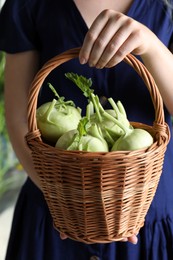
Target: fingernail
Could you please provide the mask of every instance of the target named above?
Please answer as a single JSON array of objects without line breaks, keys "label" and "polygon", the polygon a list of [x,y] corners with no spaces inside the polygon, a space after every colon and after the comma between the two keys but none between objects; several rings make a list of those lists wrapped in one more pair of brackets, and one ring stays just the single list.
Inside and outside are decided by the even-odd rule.
[{"label": "fingernail", "polygon": [[94,67],[94,64],[93,63],[89,63],[90,68],[91,67]]},{"label": "fingernail", "polygon": [[82,57],[81,59],[80,57],[80,63],[82,64],[86,64],[86,59]]},{"label": "fingernail", "polygon": [[98,69],[102,69],[103,67],[99,64],[97,64],[96,67]]},{"label": "fingernail", "polygon": [[133,240],[133,244],[136,245],[138,243],[138,239],[137,236],[134,242]]}]

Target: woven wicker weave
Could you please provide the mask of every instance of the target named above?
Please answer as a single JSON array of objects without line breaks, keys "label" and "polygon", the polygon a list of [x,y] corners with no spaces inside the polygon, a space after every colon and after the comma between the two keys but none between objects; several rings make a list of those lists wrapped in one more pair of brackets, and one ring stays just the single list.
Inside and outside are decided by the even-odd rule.
[{"label": "woven wicker weave", "polygon": [[57,149],[43,142],[40,132],[37,127],[36,118],[37,99],[42,84],[49,73],[61,64],[71,59],[77,58],[79,54],[79,48],[75,48],[56,56],[46,63],[36,76],[32,84],[29,96],[28,109],[28,126],[29,130],[26,139],[28,146],[32,152],[32,156],[36,171],[40,179],[43,192],[53,219],[54,225],[57,230],[65,233],[72,239],[87,243],[103,243],[117,241],[138,232],[144,223],[146,215],[155,194],[162,171],[164,156],[169,139],[169,129],[164,120],[164,116],[162,100],[154,81],[147,69],[131,53],[123,60],[128,64],[133,67],[144,81],[147,87],[152,99],[155,111],[155,120],[152,127],[138,122],[132,123],[133,126],[145,129],[151,133],[155,141],[153,145],[147,150],[129,151],[120,151],[104,153],[93,152],[65,151]]}]

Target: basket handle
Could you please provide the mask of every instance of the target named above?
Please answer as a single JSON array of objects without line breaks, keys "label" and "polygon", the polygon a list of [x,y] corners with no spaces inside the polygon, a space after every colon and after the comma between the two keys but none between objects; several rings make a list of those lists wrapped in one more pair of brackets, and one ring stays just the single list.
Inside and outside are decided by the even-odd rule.
[{"label": "basket handle", "polygon": [[[31,85],[30,92],[29,91],[28,112],[28,124],[29,132],[34,132],[38,130],[37,127],[36,117],[37,101],[39,92],[42,85],[45,79],[49,74],[50,72],[63,63],[64,63],[74,58],[77,58],[79,55],[80,48],[75,48],[68,50],[54,57],[44,64],[43,66],[36,75]],[[131,54],[128,54],[124,59],[125,62],[134,68],[134,69],[140,76],[143,80],[147,87],[151,97],[155,111],[155,120],[154,124],[158,125],[161,127],[165,125],[163,106],[163,102],[161,96],[154,80],[150,73],[144,65],[136,58]]]}]

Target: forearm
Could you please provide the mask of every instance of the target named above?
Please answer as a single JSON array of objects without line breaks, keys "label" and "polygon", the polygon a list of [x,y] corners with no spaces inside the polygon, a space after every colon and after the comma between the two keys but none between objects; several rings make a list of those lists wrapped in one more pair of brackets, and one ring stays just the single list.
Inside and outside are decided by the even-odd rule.
[{"label": "forearm", "polygon": [[38,178],[34,168],[33,162],[31,157],[31,153],[27,145],[25,140],[25,136],[28,132],[27,113],[28,92],[32,81],[35,75],[38,70],[38,66],[39,58],[38,53],[34,51],[30,51],[22,53],[12,55],[8,54],[6,55],[5,76],[5,110],[6,122],[9,135],[13,148],[19,160],[23,167],[26,172],[37,186],[40,186]]},{"label": "forearm", "polygon": [[38,187],[40,187],[40,183],[36,172],[34,167],[33,162],[29,148],[27,146],[25,139],[25,135],[27,132],[28,131],[27,126],[26,124],[19,122],[17,123],[19,124],[14,123],[9,120],[7,120],[8,124],[7,126],[10,139],[12,145],[15,153],[20,162],[27,174]]},{"label": "forearm", "polygon": [[164,102],[169,112],[173,115],[173,86],[172,81],[173,83],[173,57],[172,53],[156,38],[152,43],[152,47],[151,45],[150,51],[143,55],[141,55],[143,61],[145,65],[152,75],[158,87]]}]

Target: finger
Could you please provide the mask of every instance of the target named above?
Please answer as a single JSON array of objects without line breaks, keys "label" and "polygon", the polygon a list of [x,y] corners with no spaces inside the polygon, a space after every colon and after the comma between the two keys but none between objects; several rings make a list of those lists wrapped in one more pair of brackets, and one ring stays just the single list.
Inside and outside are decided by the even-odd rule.
[{"label": "finger", "polygon": [[[111,17],[107,23],[106,22],[105,26],[100,33],[93,44],[88,61],[90,66],[95,66],[100,60],[101,57],[101,62],[105,65],[111,57],[112,57],[116,50],[115,46],[116,46],[112,40],[113,39],[114,39],[120,29],[124,19],[124,15],[123,17],[121,14],[117,17],[118,16]],[[128,32],[124,30],[124,36]],[[123,37],[121,37],[121,42],[123,41]],[[117,48],[118,50],[118,46],[119,46],[118,44]],[[127,38],[127,37],[128,36],[124,37]]]},{"label": "finger", "polygon": [[[103,46],[102,51],[101,49],[102,53],[104,49],[104,46],[106,46],[108,41],[112,38],[113,34],[118,26],[117,20],[118,21],[121,17],[121,20],[124,16],[123,14],[116,12],[112,10],[104,10],[104,11],[100,13],[91,26],[85,38],[79,55],[79,59],[81,63],[85,63],[89,61],[90,56],[94,59],[91,55],[94,55],[96,51],[100,50],[100,45]],[[109,30],[106,28],[109,28],[109,24],[114,27],[114,30]],[[95,42],[97,42],[96,46],[95,43]],[[91,59],[90,62],[91,64]]]},{"label": "finger", "polygon": [[[94,66],[98,63],[99,59],[100,61],[100,62],[98,66],[103,67],[113,55],[116,51],[123,40],[123,39],[122,35],[126,37],[124,39],[128,38],[127,34],[128,34],[127,26],[125,26],[125,21],[127,20],[126,16],[120,13],[114,13],[116,12],[112,13],[104,27],[93,43],[93,44],[88,61],[90,66]],[[117,43],[118,43],[118,39],[121,39],[120,43],[116,44],[116,37],[117,35]],[[100,57],[103,58],[100,60]],[[118,37],[120,35],[122,37]],[[124,33],[121,32],[123,31]],[[117,34],[118,31],[118,35]]]},{"label": "finger", "polygon": [[95,20],[91,26],[88,32],[85,37],[84,41],[79,54],[79,59],[81,63],[85,63],[87,62],[89,57],[95,41],[99,35],[102,30],[105,26],[108,21],[108,17],[104,16],[102,12]]},{"label": "finger", "polygon": [[60,238],[63,240],[67,239],[68,237],[66,234],[62,233],[60,233]]},{"label": "finger", "polygon": [[132,235],[132,236],[128,238],[129,239],[127,240],[133,244],[137,244],[138,240],[138,239],[136,235]]},{"label": "finger", "polygon": [[105,48],[103,53],[102,53],[97,61],[96,67],[98,68],[102,68],[108,65],[108,66],[114,64],[117,62],[115,59],[117,54],[118,58],[119,56],[119,60],[118,61],[119,61],[125,56],[119,55],[118,55],[122,48],[124,51],[122,54],[125,55],[125,51],[127,51],[129,50],[124,49],[124,43],[126,43],[128,39],[129,39],[133,29],[132,29],[130,25],[128,27],[125,22],[125,24],[121,27],[120,27],[118,31],[114,34],[111,40],[110,40]]},{"label": "finger", "polygon": [[105,67],[109,68],[114,66],[123,60],[129,53],[134,52],[134,51],[140,44],[140,39],[134,34],[136,33],[132,33],[120,47],[113,56],[108,62],[105,66]]}]

